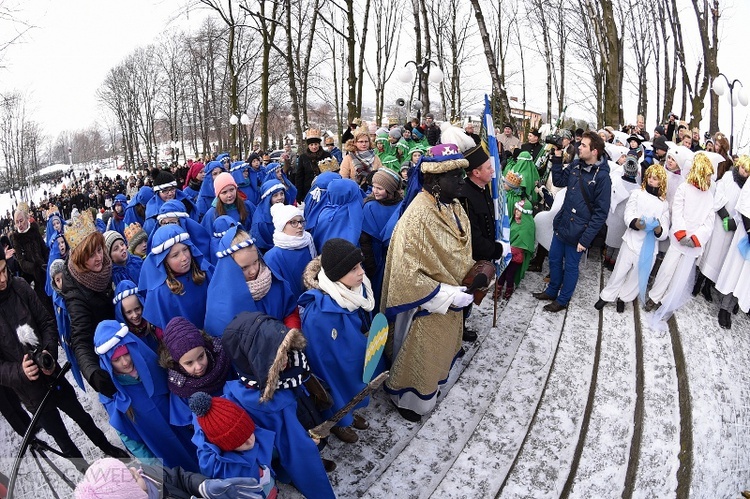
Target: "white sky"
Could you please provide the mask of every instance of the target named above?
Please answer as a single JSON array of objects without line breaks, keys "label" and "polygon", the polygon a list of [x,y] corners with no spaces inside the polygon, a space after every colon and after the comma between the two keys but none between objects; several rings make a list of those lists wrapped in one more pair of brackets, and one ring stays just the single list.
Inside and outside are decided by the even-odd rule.
[{"label": "white sky", "polygon": [[[60,131],[84,128],[97,121],[100,112],[95,95],[108,70],[115,65],[136,47],[151,43],[164,29],[179,29],[189,26],[200,26],[200,16],[195,12],[186,15],[183,0],[56,0],[17,1],[21,7],[22,17],[35,26],[25,37],[24,42],[11,47],[4,55],[0,72],[0,91],[22,89],[28,93],[33,115],[53,140]],[[750,66],[745,63],[746,42],[743,38],[744,24],[750,17],[750,3],[746,0],[731,0],[721,5],[735,3],[724,11],[722,38],[719,55],[719,67],[731,79],[737,78],[750,86]],[[750,124],[748,108],[738,107],[735,111],[735,147],[750,141]],[[689,58],[695,56],[699,41],[694,34],[694,14],[687,10],[684,24],[686,49]],[[542,111],[545,106],[544,89],[542,81],[540,89],[530,84],[532,91],[528,92],[528,107]],[[720,127],[729,134],[729,106],[725,100],[720,108]],[[635,104],[626,87],[625,106],[626,120],[635,115]],[[686,0],[681,0],[686,9],[693,9]],[[742,128],[747,120],[747,132],[742,137]],[[568,115],[581,114],[569,108]],[[513,84],[509,84],[509,93],[514,94]],[[674,110],[679,113],[679,101]],[[702,129],[708,128],[706,120]]]}]

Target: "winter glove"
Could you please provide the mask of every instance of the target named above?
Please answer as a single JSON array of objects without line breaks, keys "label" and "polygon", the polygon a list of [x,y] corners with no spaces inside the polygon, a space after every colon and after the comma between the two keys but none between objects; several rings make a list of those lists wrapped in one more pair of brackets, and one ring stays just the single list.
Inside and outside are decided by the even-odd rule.
[{"label": "winter glove", "polygon": [[452,303],[452,307],[463,308],[469,305],[474,299],[473,294],[469,294],[464,292],[467,288],[463,286],[459,288],[461,291],[456,294],[453,299]]},{"label": "winter glove", "polygon": [[695,244],[691,237],[685,237],[679,241],[681,245],[686,246],[684,247],[694,248]]},{"label": "winter glove", "polygon": [[504,249],[503,244],[499,242],[495,242],[494,245],[493,258],[491,259],[496,260],[497,260],[501,258],[502,257],[504,253]]},{"label": "winter glove", "polygon": [[90,378],[88,381],[94,390],[103,395],[112,399],[117,392],[117,389],[114,384],[111,377],[107,371],[102,369],[98,369],[92,373]]},{"label": "winter glove", "polygon": [[732,232],[736,230],[737,229],[737,225],[734,219],[730,217],[725,217],[722,221],[724,230],[728,232]]},{"label": "winter glove", "polygon": [[236,477],[235,478],[219,479],[208,479],[201,483],[199,487],[199,491],[202,497],[208,499],[262,499],[262,488],[254,478]]}]

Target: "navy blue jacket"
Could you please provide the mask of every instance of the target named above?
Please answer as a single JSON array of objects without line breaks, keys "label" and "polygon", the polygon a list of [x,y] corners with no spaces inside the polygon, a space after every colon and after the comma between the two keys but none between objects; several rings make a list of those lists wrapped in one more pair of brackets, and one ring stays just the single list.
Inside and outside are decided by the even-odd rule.
[{"label": "navy blue jacket", "polygon": [[[563,167],[562,158],[553,156],[552,161],[552,182],[557,187],[567,187],[564,203],[560,211],[554,218],[553,227],[555,235],[565,243],[571,245],[575,245],[579,243],[586,248],[590,248],[592,242],[606,221],[610,206],[611,190],[611,179],[609,173],[609,165],[605,157],[593,166],[589,167],[578,158],[567,167]],[[587,205],[586,200],[581,190],[586,188],[591,210]]]}]

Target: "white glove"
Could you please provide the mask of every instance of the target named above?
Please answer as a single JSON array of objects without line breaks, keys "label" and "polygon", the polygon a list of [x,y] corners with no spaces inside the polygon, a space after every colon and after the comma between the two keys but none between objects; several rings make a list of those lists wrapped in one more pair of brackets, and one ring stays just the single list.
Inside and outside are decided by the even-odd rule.
[{"label": "white glove", "polygon": [[459,292],[453,297],[452,306],[459,308],[463,308],[467,306],[473,302],[474,298],[473,294],[465,293],[466,287],[462,286]]}]

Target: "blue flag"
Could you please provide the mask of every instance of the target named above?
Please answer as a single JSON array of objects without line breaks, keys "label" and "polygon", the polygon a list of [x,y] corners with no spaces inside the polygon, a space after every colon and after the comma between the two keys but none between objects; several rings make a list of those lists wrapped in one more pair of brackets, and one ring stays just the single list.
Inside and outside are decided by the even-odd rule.
[{"label": "blue flag", "polygon": [[511,261],[510,240],[510,225],[505,190],[499,186],[502,178],[502,170],[489,97],[485,94],[485,108],[482,121],[482,144],[489,156],[493,171],[491,186],[495,215],[495,233],[496,241],[502,243],[505,250],[503,257],[496,262],[497,275],[500,275]]}]

